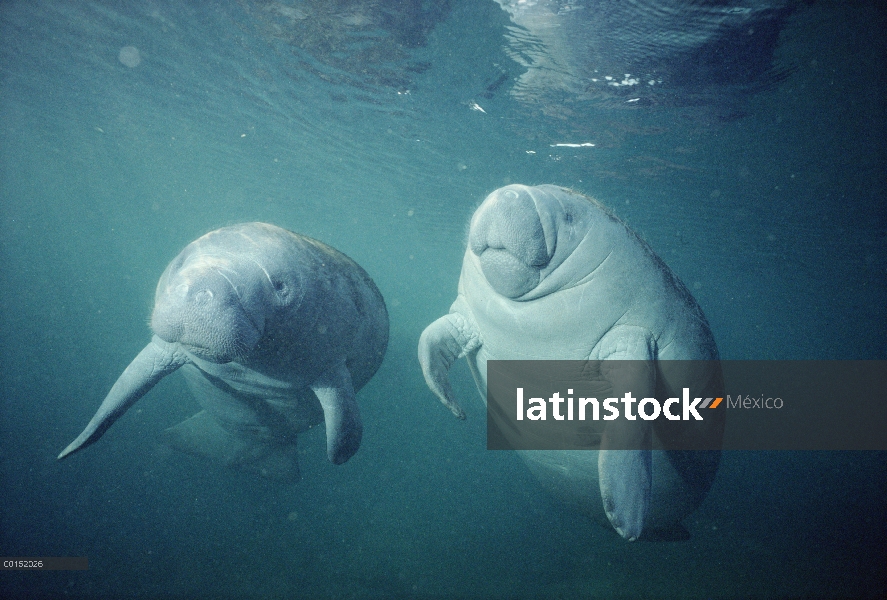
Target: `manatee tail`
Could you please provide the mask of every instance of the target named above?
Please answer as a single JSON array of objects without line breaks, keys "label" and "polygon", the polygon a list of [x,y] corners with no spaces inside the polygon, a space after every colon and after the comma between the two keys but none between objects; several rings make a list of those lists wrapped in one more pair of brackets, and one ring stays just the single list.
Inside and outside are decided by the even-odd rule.
[{"label": "manatee tail", "polygon": [[176,370],[187,362],[187,356],[178,345],[166,342],[154,335],[152,340],[135,358],[119,377],[93,417],[82,433],[59,454],[59,460],[97,441],[127,410],[150,390],[162,378]]},{"label": "manatee tail", "polygon": [[299,480],[298,451],[296,444],[272,444],[263,439],[253,439],[248,435],[239,435],[226,430],[218,420],[204,409],[195,415],[176,425],[165,430],[161,437],[166,444],[179,451],[220,462],[226,466],[251,471],[273,480],[295,482]]},{"label": "manatee tail", "polygon": [[427,385],[457,418],[465,419],[465,413],[454,397],[448,377],[449,370],[455,361],[480,347],[481,343],[479,334],[459,313],[450,313],[436,320],[425,329],[420,337],[418,349],[418,357]]}]

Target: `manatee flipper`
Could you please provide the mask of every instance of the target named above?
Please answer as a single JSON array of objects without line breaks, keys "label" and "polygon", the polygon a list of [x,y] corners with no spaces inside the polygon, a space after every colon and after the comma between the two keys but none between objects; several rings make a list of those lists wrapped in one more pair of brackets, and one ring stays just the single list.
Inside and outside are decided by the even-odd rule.
[{"label": "manatee flipper", "polygon": [[317,397],[323,410],[326,429],[328,460],[337,465],[344,463],[356,453],[361,444],[363,427],[359,409],[356,400],[350,373],[344,361],[324,374],[310,386]]},{"label": "manatee flipper", "polygon": [[270,444],[264,439],[252,439],[246,435],[235,435],[224,428],[219,421],[204,409],[182,422],[164,431],[162,438],[165,443],[176,450],[220,462],[226,466],[239,468],[257,472],[264,476],[278,480],[294,481],[299,479],[297,448],[295,444]]},{"label": "manatee flipper", "polygon": [[[598,460],[599,486],[604,509],[608,519],[620,536],[629,541],[636,541],[642,534],[651,503],[652,477],[652,428],[650,422],[639,418],[634,404],[634,421],[622,417],[606,425],[602,438]],[[625,393],[631,391],[637,400],[653,396],[655,389],[655,370],[652,338],[646,330],[637,327],[621,326],[613,329],[602,340],[601,348],[606,352],[605,359],[601,364],[601,374],[611,385],[614,397],[622,398]]]},{"label": "manatee flipper", "polygon": [[187,357],[178,344],[167,342],[155,335],[150,342],[127,367],[117,380],[95,414],[82,433],[59,454],[59,460],[97,441],[108,428],[165,376],[175,371],[187,362]]},{"label": "manatee flipper", "polygon": [[465,413],[454,397],[448,375],[452,364],[458,359],[478,349],[482,344],[479,332],[459,313],[450,313],[433,322],[425,329],[420,337],[418,349],[418,356],[425,380],[430,389],[457,418],[465,420]]},{"label": "manatee flipper", "polygon": [[600,490],[605,512],[614,529],[624,538],[629,541],[635,541],[641,535],[649,509],[652,483],[652,455],[650,450],[600,450],[598,464]]}]

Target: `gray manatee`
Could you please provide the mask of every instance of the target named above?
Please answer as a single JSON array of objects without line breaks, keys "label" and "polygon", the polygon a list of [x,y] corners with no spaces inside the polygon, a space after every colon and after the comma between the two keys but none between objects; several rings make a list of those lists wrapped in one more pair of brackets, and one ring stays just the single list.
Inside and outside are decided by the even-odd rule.
[{"label": "gray manatee", "polygon": [[171,262],[159,280],[151,322],[154,337],[123,372],[83,432],[57,457],[63,458],[97,441],[117,419],[165,376],[180,369],[203,410],[165,432],[165,441],[178,450],[211,458],[279,479],[298,479],[297,434],[325,421],[328,459],[335,464],[345,463],[359,448],[362,436],[362,422],[354,394],[376,373],[386,351],[389,326],[384,299],[366,272],[346,255],[318,241],[265,223],[247,223],[215,230],[192,242]]},{"label": "gray manatee", "polygon": [[[465,418],[448,381],[448,371],[458,358],[467,357],[478,388],[486,401],[487,360],[601,360],[602,397],[618,397],[631,389],[638,398],[679,396],[689,373],[676,373],[667,365],[686,364],[659,361],[699,361],[691,364],[703,366],[690,374],[695,390],[713,397],[724,394],[716,344],[702,311],[685,286],[637,235],[593,199],[560,187],[509,185],[491,193],[473,215],[456,298],[448,314],[429,325],[421,335],[417,353],[428,386],[458,418]],[[593,516],[605,516],[622,537],[635,541],[642,533],[681,527],[679,522],[701,503],[713,481],[719,462],[723,429],[723,410],[703,421],[620,421],[603,432],[599,450],[517,450],[536,477],[558,496]],[[669,449],[668,439],[701,439],[700,451]],[[615,367],[613,360],[640,361],[640,372],[628,373]],[[614,449],[630,446],[641,450]]]}]

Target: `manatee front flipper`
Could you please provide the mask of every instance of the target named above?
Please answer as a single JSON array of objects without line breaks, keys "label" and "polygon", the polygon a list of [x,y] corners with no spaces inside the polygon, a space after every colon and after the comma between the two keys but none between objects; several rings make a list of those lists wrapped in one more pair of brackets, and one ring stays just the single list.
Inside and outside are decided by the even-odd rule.
[{"label": "manatee front flipper", "polygon": [[218,420],[204,409],[182,422],[164,431],[162,438],[165,443],[178,451],[219,461],[226,466],[250,470],[269,478],[285,481],[297,481],[299,477],[299,470],[296,444],[270,444],[266,439],[254,439],[248,435],[235,435],[224,428]]},{"label": "manatee front flipper", "polygon": [[354,455],[360,447],[363,428],[359,408],[356,402],[351,376],[344,362],[343,362],[325,373],[310,386],[317,397],[323,410],[326,429],[328,458],[334,464],[338,465],[344,463]]},{"label": "manatee front flipper", "polygon": [[603,450],[606,441],[602,440],[598,463],[600,491],[605,512],[611,524],[620,536],[629,541],[636,541],[643,531],[644,523],[649,510],[652,481],[652,456],[650,450]]},{"label": "manatee front flipper", "polygon": [[178,344],[168,343],[155,335],[150,343],[141,351],[120,376],[83,432],[57,456],[59,460],[97,441],[113,423],[165,376],[175,371],[187,362],[187,357]]},{"label": "manatee front flipper", "polygon": [[456,360],[481,347],[480,333],[459,313],[450,313],[433,322],[425,329],[420,337],[418,349],[418,357],[427,385],[458,419],[465,419],[465,413],[454,397],[448,376],[450,368]]},{"label": "manatee front flipper", "polygon": [[[618,420],[608,423],[602,436],[598,462],[599,486],[605,512],[614,529],[627,541],[635,541],[641,536],[650,506],[652,483],[652,428],[649,422],[638,417],[636,402],[632,406],[633,420],[626,419],[623,411]],[[613,396],[621,399],[629,391],[633,393],[636,400],[653,396],[655,388],[655,365],[652,339],[643,328],[622,326],[613,329],[602,340],[601,346],[607,352],[601,365],[601,374],[612,386]]]}]

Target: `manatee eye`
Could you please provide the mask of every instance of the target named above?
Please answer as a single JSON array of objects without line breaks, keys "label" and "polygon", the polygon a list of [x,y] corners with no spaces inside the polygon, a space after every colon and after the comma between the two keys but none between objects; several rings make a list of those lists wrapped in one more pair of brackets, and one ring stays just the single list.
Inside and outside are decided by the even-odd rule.
[{"label": "manatee eye", "polygon": [[276,293],[281,296],[286,296],[289,289],[285,282],[278,280],[273,281],[273,286]]},{"label": "manatee eye", "polygon": [[573,220],[573,216],[571,212],[566,212],[564,218],[564,219],[567,224],[572,224]]}]

